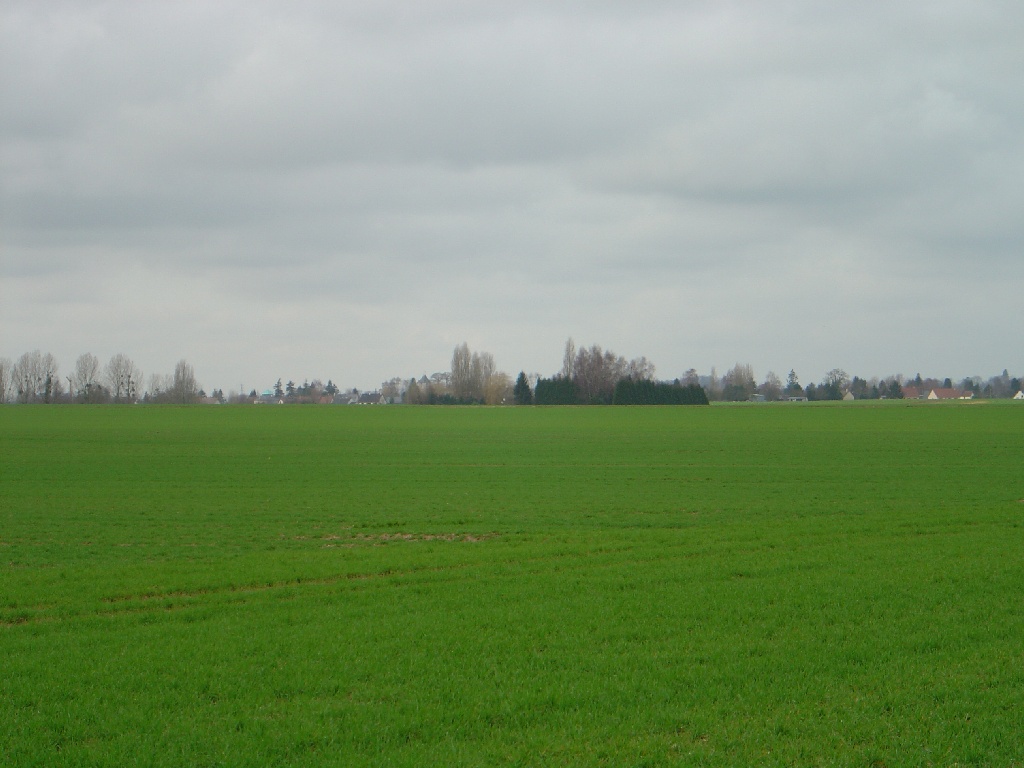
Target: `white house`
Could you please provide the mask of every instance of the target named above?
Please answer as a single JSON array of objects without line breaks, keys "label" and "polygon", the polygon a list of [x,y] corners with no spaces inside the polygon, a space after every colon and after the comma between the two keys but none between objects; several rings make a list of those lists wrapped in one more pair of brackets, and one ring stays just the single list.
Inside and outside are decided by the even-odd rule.
[{"label": "white house", "polygon": [[1020,391],[1019,391],[1014,395],[1013,399],[1016,400],[1024,400],[1024,390]]},{"label": "white house", "polygon": [[969,390],[961,390],[950,388],[934,388],[928,393],[925,399],[930,400],[942,400],[961,399],[959,400],[973,399],[973,392]]}]

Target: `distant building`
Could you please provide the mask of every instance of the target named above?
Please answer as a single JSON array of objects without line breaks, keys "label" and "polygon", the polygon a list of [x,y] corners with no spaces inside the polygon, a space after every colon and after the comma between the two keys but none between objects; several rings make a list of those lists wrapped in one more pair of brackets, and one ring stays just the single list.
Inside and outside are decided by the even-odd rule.
[{"label": "distant building", "polygon": [[931,390],[925,397],[929,400],[953,400],[957,399],[961,400],[972,399],[974,395],[972,391],[968,390],[961,390],[953,388],[936,388]]},{"label": "distant building", "polygon": [[1012,399],[1015,400],[1024,400],[1024,391],[1018,391],[1013,397]]},{"label": "distant building", "polygon": [[270,389],[266,389],[261,392],[259,397],[254,403],[273,404],[278,404],[283,403],[283,399],[276,397],[274,392]]}]

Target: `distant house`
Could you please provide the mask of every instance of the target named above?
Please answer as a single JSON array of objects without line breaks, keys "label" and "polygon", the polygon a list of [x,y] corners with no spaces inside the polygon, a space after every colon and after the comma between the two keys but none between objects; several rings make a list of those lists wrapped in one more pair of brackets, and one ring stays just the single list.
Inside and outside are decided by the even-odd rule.
[{"label": "distant house", "polygon": [[258,399],[254,402],[257,404],[261,403],[266,404],[283,404],[283,398],[277,397],[273,391],[269,389],[263,390]]},{"label": "distant house", "polygon": [[1012,399],[1015,400],[1024,400],[1024,391],[1018,391],[1013,397]]},{"label": "distant house", "polygon": [[790,396],[788,399],[789,402],[808,402],[808,397],[804,396]]},{"label": "distant house", "polygon": [[758,393],[756,393],[750,396],[750,402],[766,402],[767,399],[765,395]]},{"label": "distant house", "polygon": [[381,392],[369,392],[367,393],[360,393],[358,400],[358,404],[380,404],[385,401]]},{"label": "distant house", "polygon": [[974,395],[971,390],[961,390],[953,388],[934,388],[927,394],[926,399],[931,400],[961,400],[972,399]]},{"label": "distant house", "polygon": [[851,401],[855,400],[855,397],[852,392],[848,391],[844,394],[844,395],[842,399],[845,401]]},{"label": "distant house", "polygon": [[906,386],[902,388],[904,399],[922,399],[928,395],[919,388],[912,386]]}]

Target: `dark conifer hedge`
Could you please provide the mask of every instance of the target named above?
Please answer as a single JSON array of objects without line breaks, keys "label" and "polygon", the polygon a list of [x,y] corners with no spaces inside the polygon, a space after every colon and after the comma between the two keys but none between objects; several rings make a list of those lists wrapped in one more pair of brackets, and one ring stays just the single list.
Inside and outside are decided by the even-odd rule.
[{"label": "dark conifer hedge", "polygon": [[613,404],[618,405],[708,405],[708,399],[703,388],[696,384],[685,385],[678,382],[667,383],[625,378],[618,382],[614,390]]},{"label": "dark conifer hedge", "polygon": [[576,390],[573,380],[562,377],[557,377],[549,379],[539,378],[534,391],[534,404],[539,405],[573,405],[578,403]]},{"label": "dark conifer hedge", "polygon": [[[611,401],[612,405],[708,405],[708,400],[705,390],[698,384],[683,384],[679,382],[666,383],[625,378],[617,382]],[[581,403],[574,382],[564,377],[557,377],[549,379],[539,379],[534,394],[534,403],[539,405],[602,404],[599,402]]]}]

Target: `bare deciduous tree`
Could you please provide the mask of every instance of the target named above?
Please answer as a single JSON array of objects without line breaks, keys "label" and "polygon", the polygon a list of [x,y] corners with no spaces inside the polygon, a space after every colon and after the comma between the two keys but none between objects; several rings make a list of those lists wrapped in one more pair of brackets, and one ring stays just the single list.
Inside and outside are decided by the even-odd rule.
[{"label": "bare deciduous tree", "polygon": [[34,401],[39,389],[41,362],[41,354],[39,350],[23,353],[12,368],[11,385],[18,402],[27,403]]},{"label": "bare deciduous tree", "polygon": [[655,365],[644,356],[641,356],[630,361],[627,367],[627,376],[635,381],[648,380],[653,380],[655,373]]},{"label": "bare deciduous tree", "polygon": [[450,380],[450,388],[452,396],[461,401],[468,402],[476,401],[480,402],[485,401],[488,388],[491,379],[495,373],[495,364],[493,356],[489,353],[478,353],[470,351],[468,344],[464,342],[456,347],[453,352]]},{"label": "bare deciduous tree", "polygon": [[781,399],[782,395],[782,383],[780,378],[773,371],[769,371],[766,375],[764,381],[759,388],[760,394],[764,396],[766,400],[773,401]]},{"label": "bare deciduous tree", "polygon": [[400,377],[395,377],[382,383],[380,388],[381,394],[385,401],[389,403],[395,403],[400,402],[404,391],[405,383],[404,379]]},{"label": "bare deciduous tree", "polygon": [[453,397],[459,399],[467,399],[473,386],[472,377],[472,357],[467,343],[463,343],[455,347],[452,358],[450,384]]},{"label": "bare deciduous tree", "polygon": [[756,390],[756,383],[751,365],[738,363],[725,374],[722,381],[722,395],[725,400],[738,401],[747,401]]},{"label": "bare deciduous tree", "polygon": [[836,368],[829,371],[825,376],[824,383],[827,386],[833,386],[837,388],[844,388],[849,385],[850,379],[846,372],[841,369]]},{"label": "bare deciduous tree", "polygon": [[102,395],[102,388],[98,380],[100,368],[99,360],[90,353],[84,353],[77,359],[74,373],[70,378],[70,395],[84,402],[97,402],[97,397]]},{"label": "bare deciduous tree", "polygon": [[499,405],[507,402],[511,402],[513,382],[510,376],[503,372],[496,372],[488,378],[484,393],[484,402],[488,405]]},{"label": "bare deciduous tree", "polygon": [[708,379],[708,384],[706,388],[707,395],[709,400],[719,400],[721,397],[721,382],[717,375],[716,367],[712,366]]},{"label": "bare deciduous tree", "polygon": [[169,393],[173,385],[173,377],[168,374],[152,374],[149,379],[149,384],[147,388],[148,399],[159,401],[167,401],[169,398]]},{"label": "bare deciduous tree", "polygon": [[569,337],[566,342],[563,358],[563,363],[561,375],[566,379],[572,379],[574,374],[574,369],[576,357],[576,350],[573,338]]},{"label": "bare deciduous tree", "polygon": [[609,351],[605,352],[599,345],[592,345],[589,349],[583,348],[578,350],[574,361],[572,378],[580,401],[584,403],[611,402],[616,383],[627,375],[628,365],[626,359]]},{"label": "bare deciduous tree", "polygon": [[113,356],[105,367],[105,379],[115,402],[134,402],[140,395],[143,380],[142,373],[126,355],[120,353]]},{"label": "bare deciduous tree", "polygon": [[11,383],[11,378],[13,363],[7,358],[0,358],[0,404],[7,402],[8,395]]},{"label": "bare deciduous tree", "polygon": [[416,405],[424,402],[426,397],[416,379],[412,378],[407,384],[403,400],[404,403]]},{"label": "bare deciduous tree", "polygon": [[484,352],[482,353],[473,353],[472,360],[472,376],[471,376],[473,392],[472,397],[478,400],[486,400],[486,395],[492,377],[495,373],[495,362],[492,354]]},{"label": "bare deciduous tree", "polygon": [[23,354],[12,368],[11,382],[18,399],[21,403],[40,402],[51,403],[64,389],[58,377],[58,365],[52,354],[48,353],[44,355],[38,350]]},{"label": "bare deciduous tree", "polygon": [[42,358],[42,388],[43,402],[49,403],[54,401],[62,394],[63,386],[58,374],[59,367],[57,362],[52,354],[46,353]]},{"label": "bare deciduous tree", "polygon": [[836,368],[829,371],[826,375],[822,383],[823,397],[820,399],[837,400],[841,399],[850,385],[850,378],[844,370]]},{"label": "bare deciduous tree", "polygon": [[199,396],[199,386],[196,380],[193,367],[186,360],[182,359],[176,364],[169,392],[169,400],[174,403],[187,404],[196,402]]}]

